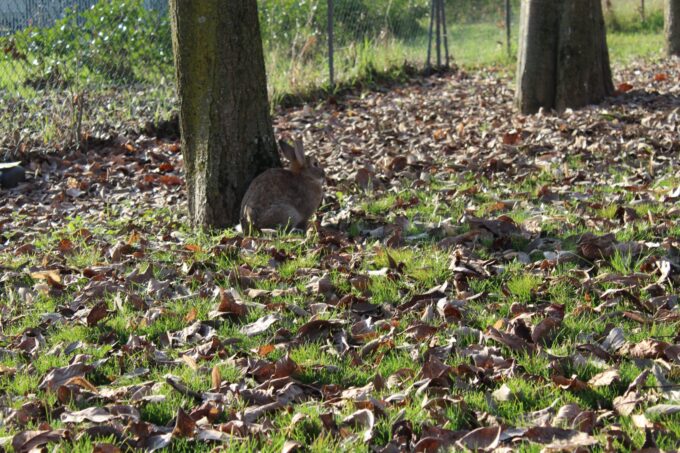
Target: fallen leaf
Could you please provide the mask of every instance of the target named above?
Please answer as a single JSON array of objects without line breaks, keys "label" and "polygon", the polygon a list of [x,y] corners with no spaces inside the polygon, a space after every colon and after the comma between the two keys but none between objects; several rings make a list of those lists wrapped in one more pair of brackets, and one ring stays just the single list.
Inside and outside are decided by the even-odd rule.
[{"label": "fallen leaf", "polygon": [[284,443],[282,450],[282,453],[292,453],[303,450],[303,445],[298,442],[290,440],[286,440]]},{"label": "fallen leaf", "polygon": [[179,438],[183,438],[192,437],[196,429],[196,422],[181,408],[179,408],[175,420],[175,424],[174,428],[172,432],[173,436]]},{"label": "fallen leaf", "polygon": [[565,390],[576,391],[582,391],[588,388],[587,384],[576,377],[569,378],[559,375],[552,375],[551,378],[552,381],[561,388]]},{"label": "fallen leaf", "polygon": [[643,400],[636,391],[629,391],[631,392],[626,392],[623,396],[615,397],[613,401],[613,406],[617,413],[623,416],[629,416]]},{"label": "fallen leaf", "polygon": [[618,369],[609,369],[593,376],[588,382],[589,386],[596,387],[609,386],[614,382],[620,380],[620,374]]},{"label": "fallen leaf", "polygon": [[55,430],[46,430],[24,431],[17,434],[12,438],[12,447],[14,451],[24,453],[29,452],[51,443],[57,443],[69,439],[70,435],[69,431],[62,429],[57,429]]},{"label": "fallen leaf", "polygon": [[532,353],[534,352],[535,347],[516,335],[509,333],[502,332],[492,327],[490,327],[485,335],[489,338],[494,340],[506,346],[514,351]]},{"label": "fallen leaf", "polygon": [[680,413],[680,404],[657,404],[659,405],[652,406],[646,409],[645,412],[646,415],[655,416],[668,416],[673,414]]},{"label": "fallen leaf", "polygon": [[220,371],[218,366],[216,365],[212,367],[211,376],[212,388],[216,390],[220,389],[221,382],[222,380]]},{"label": "fallen leaf", "polygon": [[500,426],[494,426],[490,427],[484,427],[478,428],[469,432],[455,443],[462,448],[475,451],[480,450],[494,450],[499,444],[502,430]]},{"label": "fallen leaf", "polygon": [[280,315],[276,314],[270,314],[260,318],[253,323],[245,325],[240,329],[242,333],[248,336],[255,336],[265,332],[274,324],[280,321],[281,319]]},{"label": "fallen leaf", "polygon": [[549,345],[552,341],[554,335],[558,329],[561,325],[561,320],[556,319],[552,317],[546,317],[537,325],[536,325],[532,331],[531,336],[532,341],[537,344],[544,344]]},{"label": "fallen leaf", "polygon": [[633,89],[633,85],[632,85],[628,83],[625,82],[621,83],[617,86],[617,90],[622,93],[625,93]]},{"label": "fallen leaf", "polygon": [[665,349],[670,345],[664,342],[652,339],[647,339],[639,342],[632,346],[629,352],[630,357],[655,359],[663,357]]},{"label": "fallen leaf", "polygon": [[505,402],[509,401],[514,398],[514,394],[510,388],[504,383],[499,389],[495,390],[492,394],[493,398],[497,401],[501,402]]},{"label": "fallen leaf", "polygon": [[74,377],[83,377],[88,372],[92,370],[93,366],[82,363],[75,363],[75,364],[51,370],[43,379],[39,385],[38,388],[42,390],[46,390],[49,392],[54,392],[62,385]]}]

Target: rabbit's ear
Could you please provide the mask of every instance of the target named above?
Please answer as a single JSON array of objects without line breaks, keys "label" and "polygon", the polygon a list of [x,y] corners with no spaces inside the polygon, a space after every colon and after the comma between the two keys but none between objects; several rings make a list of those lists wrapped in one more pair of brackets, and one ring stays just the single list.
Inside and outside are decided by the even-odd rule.
[{"label": "rabbit's ear", "polygon": [[295,157],[299,164],[300,164],[304,165],[306,161],[305,158],[302,140],[298,139],[296,139],[294,143],[295,147],[294,149],[295,153]]},{"label": "rabbit's ear", "polygon": [[281,150],[284,155],[291,163],[296,161],[296,149],[291,145],[287,142],[283,140],[279,140],[279,146]]}]

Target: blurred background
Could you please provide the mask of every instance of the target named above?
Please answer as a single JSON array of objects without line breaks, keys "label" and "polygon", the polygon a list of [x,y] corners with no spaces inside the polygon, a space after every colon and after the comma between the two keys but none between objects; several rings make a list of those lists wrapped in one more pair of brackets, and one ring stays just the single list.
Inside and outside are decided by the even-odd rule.
[{"label": "blurred background", "polygon": [[[54,151],[132,131],[153,130],[169,121],[177,113],[168,0],[0,0],[0,160],[14,158],[28,151]],[[390,80],[399,80],[425,67],[432,6],[431,0],[262,0],[258,1],[271,104],[285,105],[353,85],[368,86]],[[520,0],[443,0],[451,64],[466,69],[482,68],[500,72],[512,79],[516,57]],[[663,49],[663,0],[603,0],[612,64],[625,64],[634,58],[661,58]],[[330,54],[328,36],[333,33],[333,83],[329,69]]]}]

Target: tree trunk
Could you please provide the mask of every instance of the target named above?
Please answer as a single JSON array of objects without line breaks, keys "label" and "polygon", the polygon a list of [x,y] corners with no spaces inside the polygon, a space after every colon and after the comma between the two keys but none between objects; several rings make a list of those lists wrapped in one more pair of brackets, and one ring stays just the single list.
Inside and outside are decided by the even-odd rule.
[{"label": "tree trunk", "polygon": [[280,165],[272,128],[266,86],[266,79],[256,0],[247,0],[227,3],[217,0],[170,0],[173,40],[180,107],[180,125],[188,195],[189,212],[194,225],[202,227],[228,227],[238,223],[240,202],[249,184],[255,176],[266,169]]},{"label": "tree trunk", "polygon": [[516,100],[521,113],[536,113],[540,107],[561,110],[580,107],[599,102],[614,92],[610,68],[601,0],[523,0],[520,21],[520,49],[518,67]]},{"label": "tree trunk", "polygon": [[677,55],[675,56],[680,56],[680,0],[666,0],[665,9],[665,24],[666,48],[668,56]]}]

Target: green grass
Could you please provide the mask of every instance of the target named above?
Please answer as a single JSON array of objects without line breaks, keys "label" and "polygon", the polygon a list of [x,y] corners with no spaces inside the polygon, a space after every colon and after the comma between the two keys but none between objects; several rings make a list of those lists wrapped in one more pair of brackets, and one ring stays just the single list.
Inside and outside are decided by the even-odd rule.
[{"label": "green grass", "polygon": [[[663,15],[664,0],[615,0],[611,2],[613,8],[604,10],[606,23],[609,30],[613,32],[657,32],[663,29],[663,24],[664,20]],[[644,3],[644,11],[640,8]]]},{"label": "green grass", "polygon": [[[678,320],[639,322],[621,315],[642,310],[627,297],[600,298],[607,289],[627,288],[645,303],[650,297],[642,288],[659,277],[646,266],[649,256],[666,256],[667,248],[651,249],[639,256],[618,252],[606,260],[565,262],[551,267],[540,250],[531,254],[528,265],[503,252],[531,253],[528,239],[518,236],[499,244],[498,238],[482,235],[457,251],[439,247],[439,240],[471,231],[462,215],[492,219],[503,213],[521,225],[539,215],[542,237],[558,241],[561,251],[577,252],[577,238],[586,231],[615,232],[617,239],[656,242],[680,236],[677,213],[669,217],[665,203],[652,199],[633,206],[641,220],[632,225],[619,225],[613,200],[628,206],[637,196],[620,185],[599,182],[568,187],[574,195],[585,195],[592,206],[571,200],[555,206],[534,196],[541,187],[562,184],[555,167],[525,174],[515,182],[498,174],[493,180],[472,172],[461,172],[448,180],[433,180],[419,188],[403,185],[396,191],[350,189],[337,197],[343,207],[353,207],[348,245],[320,245],[320,232],[257,238],[222,255],[214,252],[222,239],[236,236],[235,231],[196,232],[185,222],[184,214],[170,208],[142,209],[131,200],[109,205],[101,214],[85,211],[80,216],[56,220],[47,232],[3,230],[8,246],[0,249],[0,263],[9,270],[0,287],[1,351],[14,349],[17,341],[38,326],[45,342],[36,353],[0,354],[0,366],[17,372],[0,374],[0,392],[12,410],[37,400],[51,410],[45,421],[53,428],[65,427],[51,411],[87,407],[83,401],[62,401],[37,386],[51,369],[68,365],[76,354],[84,354],[88,363],[106,360],[85,378],[100,390],[155,381],[153,393],[164,400],[138,404],[143,421],[160,425],[171,424],[179,408],[189,411],[198,404],[165,383],[166,374],[175,375],[194,392],[211,391],[211,370],[216,366],[224,383],[255,388],[259,383],[237,364],[243,358],[273,362],[287,355],[299,365],[298,382],[317,388],[336,385],[348,390],[393,377],[395,387],[369,391],[372,397],[383,400],[403,392],[404,400],[388,406],[385,416],[377,419],[372,444],[361,441],[362,429],[346,428],[344,437],[334,437],[324,427],[319,416],[332,410],[338,423],[361,404],[350,400],[337,404],[312,396],[267,417],[271,432],[227,444],[226,451],[281,451],[286,440],[296,440],[312,451],[369,451],[392,440],[392,426],[399,418],[411,421],[417,434],[426,423],[454,430],[473,430],[484,413],[508,427],[527,426],[526,416],[552,405],[574,404],[603,415],[647,364],[621,355],[606,365],[620,368],[621,381],[609,387],[572,391],[561,390],[550,379],[556,373],[586,381],[602,369],[578,347],[599,342],[612,326],[620,327],[631,345],[650,339],[672,342],[680,327]],[[181,299],[150,293],[147,282],[126,286],[125,291],[84,302],[87,308],[103,300],[111,314],[92,328],[76,320],[53,324],[44,323],[44,314],[63,312],[93,279],[82,274],[84,269],[103,265],[116,267],[102,278],[123,284],[132,271],[154,266],[154,278],[187,288],[193,296]],[[465,351],[480,342],[494,355],[511,360],[511,369],[496,374],[491,368],[477,369],[472,376],[450,374],[453,384],[444,395],[464,400],[439,409],[423,408],[427,400],[441,395],[416,390],[425,356],[433,347],[454,344],[442,360],[451,367],[469,366],[475,362]],[[490,65],[508,69],[514,64],[497,41],[503,32],[491,24],[450,27],[453,60],[467,68]],[[422,43],[387,42],[385,53],[372,46],[339,49],[340,67],[346,83],[372,77],[422,55]],[[527,326],[537,325],[559,305],[567,314],[546,349],[536,354],[515,351],[507,345],[476,337],[491,326],[504,331],[518,314]],[[232,278],[240,265],[266,277],[252,282],[253,288],[284,293],[266,296],[241,319],[210,320],[216,301],[211,294],[213,287],[234,288],[248,304],[247,287]],[[285,335],[295,336],[311,318],[347,321],[342,327],[357,355],[336,353],[332,336],[313,341],[283,342],[267,355],[259,353]],[[658,55],[659,36],[646,32],[609,32],[614,63]],[[198,357],[196,371],[183,359],[204,341],[163,347],[167,334],[178,334],[197,321],[214,327],[220,353]],[[295,78],[286,78],[290,61],[267,61],[281,70],[270,81],[274,99],[294,89],[305,90],[326,77],[322,60],[312,62],[316,72],[299,67]],[[607,414],[593,434],[604,444],[606,428],[621,428],[630,438],[633,445],[613,444],[620,451],[643,447],[644,435],[628,418]],[[42,293],[29,273],[50,264],[62,270],[64,290]],[[410,221],[402,244],[386,246],[383,238],[365,235],[379,226],[390,226],[402,217]],[[672,451],[680,434],[680,417],[659,417],[658,447]],[[144,256],[113,263],[108,252],[114,243],[135,240],[146,243]],[[396,308],[446,282],[447,298],[401,313]],[[275,312],[282,318],[268,331],[248,338],[242,331],[243,326]],[[226,401],[217,423],[232,419],[249,405],[242,397]],[[360,316],[337,301],[340,297],[373,303],[376,313]],[[351,338],[352,326],[370,316],[376,332],[369,339]],[[322,274],[328,274],[336,297],[315,293],[307,285]],[[171,451],[212,451],[213,445],[175,438]],[[655,176],[654,188],[677,188],[678,179],[671,168]],[[637,175],[632,166],[628,169],[610,167],[607,182],[624,182]],[[91,452],[96,441],[86,437],[67,445],[68,451]],[[571,171],[589,172],[587,156],[567,157]],[[621,277],[647,272],[639,285],[603,281],[607,277]],[[40,425],[32,421],[24,426],[4,424],[0,429],[0,438]],[[406,330],[422,321],[437,331],[417,339]],[[514,395],[509,401],[494,401],[490,394],[505,383]],[[454,257],[472,270],[462,281],[450,268]],[[124,292],[132,293],[152,305],[151,311],[139,310]],[[438,302],[451,302],[458,312],[444,320]],[[14,247],[31,242],[37,250],[29,255],[14,255]],[[25,214],[14,213],[8,223],[24,226],[32,220]],[[120,377],[139,367],[149,369],[145,376]],[[517,451],[541,451],[541,445],[523,443]],[[497,201],[510,198],[517,201],[497,212]],[[374,349],[362,350],[368,340],[384,338]],[[61,241],[71,241],[73,250],[66,253],[59,249]],[[365,288],[351,286],[354,277],[366,278]],[[127,105],[129,93],[120,95],[116,109]],[[486,190],[467,195],[464,191],[479,184]],[[442,189],[459,189],[455,197],[443,196]],[[77,341],[80,347],[68,354],[62,351]],[[432,228],[448,218],[453,219],[446,228]],[[272,255],[288,257],[272,267]],[[494,125],[486,123],[479,128],[493,133]],[[39,104],[28,109],[38,119]],[[303,420],[293,425],[296,414],[304,414]],[[647,211],[655,216],[655,224],[647,220]],[[292,305],[310,314],[299,316]],[[188,251],[186,245],[198,246],[199,251]],[[45,137],[54,123],[46,122]],[[134,117],[134,106],[126,114]]]},{"label": "green grass", "polygon": [[[252,352],[272,342],[270,332],[247,338],[239,329],[271,312],[267,309],[253,309],[243,320],[222,322],[217,328],[218,338],[231,341],[223,356],[199,361],[200,373],[181,361],[160,367],[141,349],[112,360],[120,346],[97,344],[104,335],[112,332],[121,346],[136,334],[157,345],[168,332],[179,332],[193,322],[186,319],[206,320],[215,303],[211,298],[199,296],[181,301],[166,300],[153,302],[163,310],[152,321],[127,302],[95,327],[69,324],[52,326],[46,332],[44,349],[63,348],[76,341],[83,343],[75,353],[91,355],[91,360],[110,359],[86,378],[99,388],[138,384],[149,379],[159,383],[154,393],[165,397],[164,401],[145,404],[140,407],[143,420],[160,425],[171,423],[180,407],[190,411],[195,402],[164,384],[166,373],[180,378],[192,391],[203,392],[211,390],[210,369],[217,366],[224,382],[243,382],[243,372],[227,358],[234,353],[257,356]],[[465,405],[452,405],[438,414],[422,409],[423,395],[411,395],[399,409],[414,424],[445,422],[448,429],[474,429],[476,412],[490,413],[509,426],[525,426],[525,415],[558,401],[558,405],[574,403],[585,409],[598,410],[607,407],[641,371],[635,363],[624,360],[621,364],[621,382],[612,387],[576,392],[560,391],[550,381],[553,365],[547,356],[516,353],[502,345],[496,345],[504,357],[513,357],[525,375],[505,378],[485,386],[453,391],[452,397],[463,397]],[[462,311],[464,325],[482,330],[512,317],[509,307],[515,302],[530,309],[538,304],[564,304],[568,314],[549,349],[558,356],[574,354],[586,335],[603,335],[605,327],[600,314],[589,311],[571,317],[570,313],[584,303],[585,290],[572,282],[577,265],[567,264],[548,272],[529,272],[523,264],[513,261],[504,264],[504,272],[487,278],[470,280],[471,291],[487,294],[482,299],[466,302]],[[228,286],[225,275],[246,262],[256,270],[268,268],[272,249],[292,257],[256,286],[265,289],[299,289],[295,294],[270,298],[271,306],[293,304],[308,310],[311,304],[324,301],[322,296],[304,293],[309,271],[322,265],[325,256],[314,248],[318,236],[279,235],[262,241],[254,252],[218,257],[208,252],[230,231],[215,235],[192,231],[187,225],[177,225],[185,236],[182,243],[197,245],[202,251],[188,253],[180,243],[168,249],[149,247],[144,259],[124,265],[121,276],[152,262],[160,279],[164,268],[178,266],[178,257],[211,264],[221,286]],[[424,313],[420,310],[405,314],[389,325],[395,330],[394,344],[381,346],[363,356],[358,364],[349,356],[340,357],[323,342],[306,342],[286,348],[301,370],[296,379],[310,386],[339,385],[345,388],[366,386],[378,375],[387,378],[402,370],[411,370],[400,386],[402,391],[417,380],[421,365],[413,359],[413,350],[422,355],[428,347],[402,333]],[[366,294],[347,284],[348,273],[335,271],[330,275],[337,291],[370,298],[371,303],[395,307],[414,296],[453,278],[449,253],[436,247],[434,239],[392,248],[370,247],[360,251],[362,264],[353,273],[370,276]],[[76,252],[67,257],[69,265],[76,269],[96,265],[108,259],[97,244],[130,238],[133,230],[146,238],[162,223],[178,224],[177,214],[169,210],[152,210],[137,218],[119,219],[113,214],[94,224],[86,217],[77,217],[46,234],[31,238],[39,250],[27,258],[32,265],[39,265],[41,255],[55,253],[62,239],[72,240]],[[315,451],[368,451],[368,446],[357,439],[344,442],[327,435],[318,417],[326,409],[313,399],[272,415],[271,422],[278,428],[271,436],[229,445],[227,451],[278,451],[286,440],[294,439]],[[68,365],[71,356],[43,354],[33,358],[18,356],[1,360],[5,367],[21,368],[30,365],[33,372],[0,377],[0,390],[16,399],[13,408],[34,397],[51,407],[60,406],[55,397],[36,388],[50,368]],[[408,214],[413,219],[431,212],[436,186],[407,190],[397,195],[376,192],[359,208],[366,219],[385,214],[398,198],[417,197],[421,202],[417,206],[391,209],[392,216]],[[33,304],[16,308],[21,320],[5,325],[5,335],[17,335],[38,323],[42,313],[54,311],[70,297],[39,296]],[[637,342],[650,338],[669,338],[677,332],[678,322],[641,325],[628,319],[618,322],[628,341]],[[600,272],[626,274],[640,272],[644,259],[618,254],[600,266]],[[373,442],[379,446],[389,442],[396,412],[390,411],[386,419],[378,419]],[[564,363],[562,373],[586,381],[600,371],[596,366]],[[537,173],[505,188],[518,194],[546,183],[547,174]],[[277,328],[296,333],[305,321],[283,309]],[[459,337],[458,348],[445,362],[453,367],[470,362],[459,351],[473,343],[471,338]],[[505,213],[520,223],[539,200],[528,199]],[[457,327],[436,317],[431,323],[440,329],[434,336],[444,345]],[[510,387],[513,397],[505,402],[491,402],[487,395],[502,383]],[[589,185],[592,201],[605,200],[621,188]],[[209,451],[210,446],[176,439],[172,451]],[[669,433],[657,439],[669,449],[678,430],[677,420],[664,418]],[[563,241],[580,231],[578,226],[567,224],[551,232]],[[403,275],[369,275],[390,265],[390,258],[402,266]],[[620,421],[637,448],[645,440],[625,418]],[[71,451],[89,451],[95,441],[83,438],[69,447]],[[643,223],[637,226],[636,237],[653,239],[653,226]],[[179,359],[192,345],[164,349],[171,360]],[[137,367],[149,368],[149,375],[114,380]],[[478,244],[478,255],[494,256],[493,241]],[[330,307],[330,312],[316,318],[331,319],[347,316],[343,309]],[[70,284],[66,294],[75,295],[88,279],[78,278]],[[350,403],[338,409],[336,421],[352,413],[357,407]],[[285,349],[277,349],[265,358],[274,361],[284,356]],[[398,389],[375,391],[375,397],[388,398]],[[293,414],[305,414],[303,423],[291,427]],[[636,309],[623,299],[613,310]],[[242,410],[248,405],[237,398],[230,410]],[[483,196],[472,195],[482,200],[502,196],[492,190]],[[85,227],[93,234],[88,240],[78,234]],[[607,209],[595,212],[606,219],[614,214]],[[145,284],[130,289],[144,297]],[[520,251],[527,244],[520,241],[511,246]],[[3,262],[14,263],[10,255],[0,255]],[[535,451],[537,446],[526,444],[522,451]],[[595,283],[595,289],[604,290],[610,285]],[[49,420],[54,428],[62,426],[57,419]],[[114,297],[106,298],[110,308],[114,306]],[[4,432],[9,436],[16,432],[11,427]],[[435,213],[428,220],[442,220]],[[480,202],[480,214],[487,208]],[[0,302],[6,304],[7,291]]]},{"label": "green grass", "polygon": [[657,32],[648,32],[631,33],[609,32],[607,35],[607,41],[609,48],[611,61],[616,64],[627,64],[633,60],[641,58],[653,59],[662,58],[664,50],[664,40],[663,35]]}]

